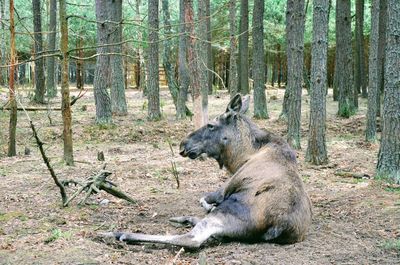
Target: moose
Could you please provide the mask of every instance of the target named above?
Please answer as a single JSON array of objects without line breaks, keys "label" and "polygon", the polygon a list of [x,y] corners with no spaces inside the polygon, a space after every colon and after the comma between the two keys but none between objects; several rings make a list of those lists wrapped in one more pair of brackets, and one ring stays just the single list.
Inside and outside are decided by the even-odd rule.
[{"label": "moose", "polygon": [[248,242],[271,242],[281,244],[290,244],[304,240],[306,234],[311,223],[312,213],[311,203],[298,174],[295,154],[284,139],[270,132],[261,129],[245,115],[249,105],[249,98],[242,98],[238,93],[229,103],[225,112],[217,117],[213,121],[188,135],[180,145],[180,154],[191,159],[195,159],[204,154],[217,160],[220,168],[225,167],[233,176],[218,190],[210,193],[200,199],[200,203],[209,213],[202,219],[195,217],[185,216],[172,218],[171,222],[184,223],[194,226],[192,230],[182,235],[150,235],[138,233],[110,232],[102,235],[130,243],[137,242],[146,242],[167,244],[190,248],[198,248],[210,237]]}]

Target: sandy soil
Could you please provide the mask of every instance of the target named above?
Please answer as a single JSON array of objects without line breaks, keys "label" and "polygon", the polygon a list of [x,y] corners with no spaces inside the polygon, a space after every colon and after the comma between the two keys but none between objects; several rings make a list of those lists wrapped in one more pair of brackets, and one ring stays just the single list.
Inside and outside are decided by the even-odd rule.
[{"label": "sandy soil", "polygon": [[[140,92],[129,90],[127,95],[129,104],[129,116],[115,117],[113,126],[101,127],[94,125],[95,108],[93,94],[89,92],[73,106],[73,122],[75,167],[67,167],[62,162],[62,122],[60,113],[51,113],[53,125],[49,123],[46,112],[30,112],[31,118],[39,129],[40,136],[45,143],[46,151],[57,174],[62,179],[83,179],[98,172],[102,165],[97,159],[97,151],[104,151],[108,169],[114,173],[109,178],[138,202],[132,205],[102,192],[91,198],[89,206],[78,207],[75,200],[69,208],[62,208],[60,195],[40,157],[24,113],[19,113],[17,134],[19,156],[12,158],[6,158],[8,113],[0,111],[0,264],[172,264],[199,264],[263,264],[400,264],[400,189],[372,178],[374,172],[379,144],[364,144],[363,133],[365,120],[366,102],[361,98],[359,113],[348,120],[335,117],[337,105],[328,97],[327,140],[330,162],[324,166],[312,166],[304,161],[308,127],[308,95],[303,95],[302,128],[302,148],[298,153],[300,172],[313,203],[314,211],[313,223],[306,241],[292,245],[230,243],[211,241],[198,251],[179,252],[180,248],[154,244],[130,245],[116,242],[107,244],[97,239],[97,234],[104,231],[121,230],[150,233],[184,233],[188,228],[174,227],[167,221],[170,217],[182,215],[205,215],[197,203],[202,194],[216,189],[229,177],[226,172],[219,170],[216,162],[210,159],[193,161],[177,156],[179,141],[193,129],[192,121],[174,121],[174,108],[167,92],[162,90],[163,121],[157,122],[146,122],[146,106]],[[281,135],[285,134],[285,124],[277,119],[280,112],[284,90],[269,89],[268,98],[274,95],[277,99],[269,101],[270,120],[256,122],[261,126]],[[211,117],[223,111],[229,99],[228,93],[221,92],[210,97],[209,109]],[[177,189],[175,180],[171,172],[171,160],[178,165],[181,188]],[[360,179],[336,175],[339,170],[365,174],[365,178]],[[31,150],[31,155],[24,155],[25,146]],[[170,150],[168,142],[173,143],[174,155]],[[72,187],[67,189],[70,195],[76,188]],[[0,104],[4,104],[5,95],[1,96]],[[60,106],[58,97],[53,106]]]}]

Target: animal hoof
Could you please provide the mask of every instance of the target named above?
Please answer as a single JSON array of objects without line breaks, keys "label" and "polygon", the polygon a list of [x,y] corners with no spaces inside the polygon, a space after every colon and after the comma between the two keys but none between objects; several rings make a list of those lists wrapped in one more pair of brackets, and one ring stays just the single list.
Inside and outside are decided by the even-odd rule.
[{"label": "animal hoof", "polygon": [[200,202],[200,205],[208,212],[212,211],[215,208],[214,205],[207,203],[204,197],[202,197],[199,202]]}]

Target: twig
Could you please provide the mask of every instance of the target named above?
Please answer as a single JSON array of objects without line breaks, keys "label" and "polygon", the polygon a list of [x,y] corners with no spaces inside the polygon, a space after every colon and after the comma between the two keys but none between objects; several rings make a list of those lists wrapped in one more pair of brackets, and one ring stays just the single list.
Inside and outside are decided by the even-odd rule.
[{"label": "twig", "polygon": [[184,248],[182,247],[175,256],[173,260],[170,264],[173,265],[177,264],[177,261],[182,253],[184,252]]},{"label": "twig", "polygon": [[[171,161],[171,169],[172,167],[171,171],[177,183],[177,189],[181,188],[180,187],[180,183],[179,176],[177,168],[175,161]],[[170,139],[167,139],[167,141],[169,145],[172,155],[173,157],[174,155],[174,153]]]},{"label": "twig", "polygon": [[44,149],[43,148],[44,143],[41,141],[38,135],[35,127],[27,112],[21,102],[18,99],[18,102],[21,106],[29,121],[31,129],[32,129],[33,133],[33,135],[39,148],[42,158],[48,169],[52,178],[57,186],[59,187],[61,196],[62,198],[63,206],[67,201],[68,200],[64,185],[59,181],[52,167],[48,158],[45,153]]}]

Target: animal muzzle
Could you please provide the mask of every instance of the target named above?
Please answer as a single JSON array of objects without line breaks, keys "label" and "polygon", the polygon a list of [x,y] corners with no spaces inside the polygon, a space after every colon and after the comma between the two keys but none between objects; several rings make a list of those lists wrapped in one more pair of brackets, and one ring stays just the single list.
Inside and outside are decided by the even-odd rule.
[{"label": "animal muzzle", "polygon": [[189,157],[190,159],[194,159],[198,157],[201,153],[198,149],[192,148],[188,145],[188,141],[184,140],[185,141],[182,141],[180,145],[180,149],[179,154],[184,157]]}]

